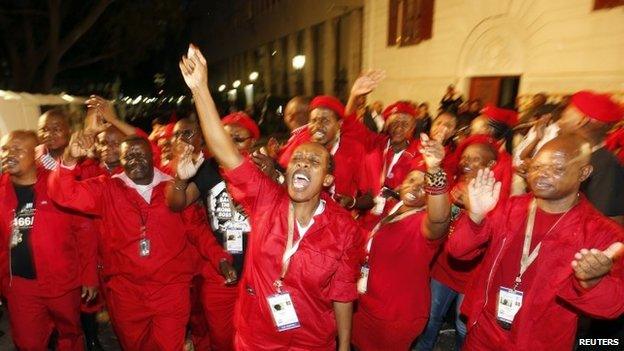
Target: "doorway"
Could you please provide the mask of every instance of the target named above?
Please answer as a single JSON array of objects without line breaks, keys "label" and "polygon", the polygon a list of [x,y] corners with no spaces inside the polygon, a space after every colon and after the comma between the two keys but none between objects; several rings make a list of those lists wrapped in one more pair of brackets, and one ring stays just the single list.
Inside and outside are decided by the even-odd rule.
[{"label": "doorway", "polygon": [[518,93],[519,84],[520,80],[520,76],[485,76],[481,77],[471,77],[470,83],[469,100],[479,99],[484,105],[489,103],[501,107],[515,109],[516,100]]}]

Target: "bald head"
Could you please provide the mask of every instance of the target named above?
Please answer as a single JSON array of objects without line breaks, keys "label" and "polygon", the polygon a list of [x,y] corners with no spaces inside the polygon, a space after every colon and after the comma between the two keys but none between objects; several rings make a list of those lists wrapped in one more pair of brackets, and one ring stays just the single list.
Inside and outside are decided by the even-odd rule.
[{"label": "bald head", "polygon": [[578,193],[581,183],[589,177],[592,171],[592,166],[590,165],[591,149],[589,142],[578,135],[567,134],[559,136],[544,145],[530,162],[528,170],[527,180],[531,189],[536,197],[548,200],[559,200],[569,197],[574,197]]},{"label": "bald head", "polygon": [[553,139],[544,145],[539,152],[556,152],[566,156],[569,162],[577,162],[581,167],[590,163],[591,155],[591,147],[589,142],[581,136],[577,134],[564,134]]},{"label": "bald head", "polygon": [[28,145],[31,145],[34,149],[38,144],[38,139],[37,135],[34,131],[30,130],[15,130],[4,136],[0,142],[1,145],[3,145],[10,140],[15,139],[23,141]]},{"label": "bald head", "polygon": [[18,183],[29,182],[28,178],[32,178],[32,175],[36,173],[35,152],[35,148],[39,142],[37,136],[33,131],[18,130],[11,132],[3,137],[0,143],[0,155],[3,171],[11,175],[14,182]]},{"label": "bald head", "polygon": [[296,96],[287,103],[284,112],[284,119],[285,123],[290,131],[300,127],[308,123],[309,115],[308,117],[309,100],[301,96]]}]

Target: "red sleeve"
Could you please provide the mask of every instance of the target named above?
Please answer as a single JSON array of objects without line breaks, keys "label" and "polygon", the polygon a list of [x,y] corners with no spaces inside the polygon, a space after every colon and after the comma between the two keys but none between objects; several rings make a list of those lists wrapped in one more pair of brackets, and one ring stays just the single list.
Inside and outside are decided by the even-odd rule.
[{"label": "red sleeve", "polygon": [[[577,309],[591,317],[612,319],[616,318],[624,313],[624,267],[622,257],[615,261],[611,271],[607,276],[603,277],[597,285],[589,289],[585,289],[581,287],[574,275],[572,268],[570,268],[570,275],[567,279],[558,293],[558,296]],[[585,244],[586,249],[596,248],[603,250],[616,241],[624,241],[624,229],[614,222],[603,218],[588,221],[590,226],[587,230],[591,242]]]},{"label": "red sleeve", "polygon": [[50,174],[48,181],[48,194],[52,200],[61,206],[81,212],[97,215],[100,214],[101,208],[102,194],[105,184],[108,179],[106,176],[102,176],[81,181],[76,180],[76,176],[73,170],[60,166]]},{"label": "red sleeve", "polygon": [[99,285],[99,281],[97,273],[97,242],[96,231],[97,229],[92,219],[85,217],[76,215],[73,224],[75,236],[78,244],[78,254],[80,262],[81,284],[84,286],[94,287]]},{"label": "red sleeve", "polygon": [[284,169],[286,169],[291,158],[293,153],[297,146],[301,145],[301,144],[310,140],[310,134],[307,127],[306,129],[292,136],[289,139],[285,145],[281,148],[277,157],[277,163]]},{"label": "red sleeve", "polygon": [[455,223],[453,231],[448,235],[447,248],[450,255],[458,259],[465,260],[470,260],[475,258],[481,254],[485,249],[484,245],[490,240],[490,227],[489,223],[493,218],[487,218],[479,225],[474,223],[466,213],[462,213]]},{"label": "red sleeve", "polygon": [[187,229],[187,235],[188,239],[196,248],[202,257],[210,263],[217,272],[220,272],[220,263],[222,260],[226,260],[231,263],[232,259],[231,255],[226,252],[221,245],[219,245],[210,228],[207,223],[205,216],[199,215],[198,211],[203,212],[203,209],[196,209],[197,203],[188,207],[182,212],[182,216],[185,222]]},{"label": "red sleeve", "polygon": [[377,148],[385,148],[388,139],[386,135],[382,133],[375,133],[370,130],[360,121],[358,121],[356,113],[344,117],[342,126],[341,127],[341,135],[351,137],[363,144],[367,151]]},{"label": "red sleeve", "polygon": [[243,206],[248,214],[252,216],[258,211],[260,206],[264,204],[272,206],[280,195],[285,194],[286,190],[280,186],[259,170],[250,159],[245,158],[239,166],[233,169],[223,171],[223,176],[228,186],[228,191],[235,201]]},{"label": "red sleeve", "polygon": [[584,289],[578,283],[574,275],[570,276],[559,292],[558,296],[588,316],[595,318],[599,318],[614,319],[624,313],[624,282],[621,275],[611,274],[601,279],[601,280],[596,286],[590,289]]},{"label": "red sleeve", "polygon": [[362,229],[358,226],[356,222],[350,218],[346,218],[346,222],[340,226],[342,229],[349,232],[345,237],[345,248],[339,262],[339,266],[330,283],[329,292],[329,298],[333,301],[344,302],[348,302],[356,300],[358,296],[356,285],[359,274],[359,268],[362,261],[364,250],[363,240],[364,236]]}]

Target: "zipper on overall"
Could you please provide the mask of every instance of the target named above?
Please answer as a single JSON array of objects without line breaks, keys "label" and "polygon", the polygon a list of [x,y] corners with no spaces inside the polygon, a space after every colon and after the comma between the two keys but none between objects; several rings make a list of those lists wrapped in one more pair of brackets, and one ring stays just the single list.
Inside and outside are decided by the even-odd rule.
[{"label": "zipper on overall", "polygon": [[[486,308],[489,298],[489,291],[492,275],[497,265],[497,263],[504,248],[507,237],[504,237],[501,246],[495,258],[494,263],[489,273],[488,278],[487,285],[486,283],[485,301],[482,308]],[[472,328],[476,325],[478,318],[477,319],[476,317],[471,326]]]}]

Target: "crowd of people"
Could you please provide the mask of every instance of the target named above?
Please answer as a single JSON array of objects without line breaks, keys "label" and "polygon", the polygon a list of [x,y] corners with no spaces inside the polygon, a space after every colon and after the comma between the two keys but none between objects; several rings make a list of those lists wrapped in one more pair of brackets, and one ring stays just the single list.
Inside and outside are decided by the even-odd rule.
[{"label": "crowd of people", "polygon": [[63,110],[49,110],[40,117],[38,131],[14,130],[1,138],[0,237],[6,243],[0,251],[0,291],[7,304],[12,338],[18,350],[46,350],[52,343],[56,350],[100,350],[96,315],[106,309],[122,350],[179,350],[433,350],[444,321],[453,316],[457,350],[572,350],[576,340],[624,340],[624,279],[620,255],[624,248],[624,107],[606,95],[583,90],[553,104],[541,93],[521,117],[515,110],[464,100],[450,85],[433,117],[426,102],[397,101],[384,108],[379,100],[367,107],[367,96],[385,81],[383,71],[369,71],[354,81],[346,106],[334,96],[294,97],[284,108],[284,122],[290,131],[288,141],[262,135],[254,119],[240,111],[221,118],[209,90],[207,64],[199,49],[192,45],[180,62],[180,71],[194,99],[196,115],[166,124],[154,123],[150,135],[118,118],[113,103],[95,95],[88,99],[84,125],[73,132]]}]

